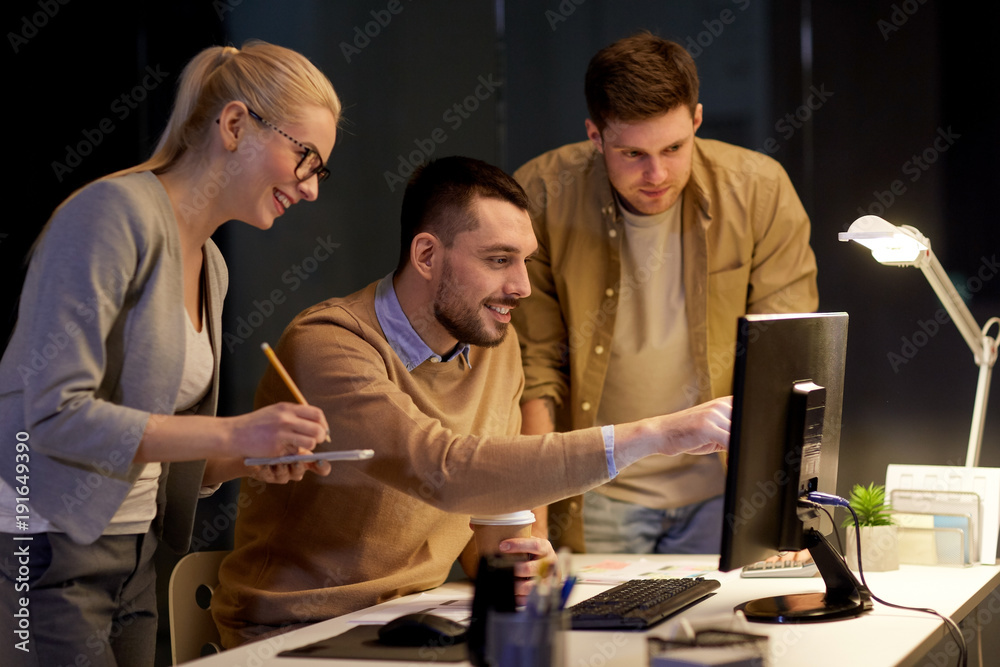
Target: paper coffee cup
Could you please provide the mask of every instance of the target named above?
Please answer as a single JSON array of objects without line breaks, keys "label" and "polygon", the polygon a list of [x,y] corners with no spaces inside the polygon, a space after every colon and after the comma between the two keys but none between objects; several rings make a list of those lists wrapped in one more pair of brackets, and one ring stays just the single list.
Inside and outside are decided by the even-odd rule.
[{"label": "paper coffee cup", "polygon": [[499,554],[499,544],[506,539],[522,537],[530,537],[532,525],[535,521],[535,514],[529,510],[499,515],[484,515],[471,517],[470,522],[473,528],[479,556],[485,556]]}]

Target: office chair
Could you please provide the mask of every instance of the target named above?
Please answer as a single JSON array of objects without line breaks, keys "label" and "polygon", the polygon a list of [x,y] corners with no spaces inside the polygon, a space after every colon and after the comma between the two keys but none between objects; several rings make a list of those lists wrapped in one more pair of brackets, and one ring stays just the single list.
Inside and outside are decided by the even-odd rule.
[{"label": "office chair", "polygon": [[174,666],[204,656],[222,652],[220,636],[210,611],[211,596],[218,584],[218,572],[222,560],[230,551],[207,551],[190,553],[178,561],[170,576],[168,600],[171,648]]}]

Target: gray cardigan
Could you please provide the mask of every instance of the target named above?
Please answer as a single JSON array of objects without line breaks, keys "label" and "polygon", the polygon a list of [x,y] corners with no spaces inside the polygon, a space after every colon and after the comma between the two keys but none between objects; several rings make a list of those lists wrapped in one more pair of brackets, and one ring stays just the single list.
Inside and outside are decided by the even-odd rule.
[{"label": "gray cardigan", "polygon": [[[144,172],[92,183],[74,194],[55,211],[32,255],[21,297],[17,324],[0,365],[0,477],[12,487],[28,486],[30,508],[79,543],[92,543],[101,534],[128,493],[141,468],[131,463],[144,431],[156,429],[156,415],[172,414],[181,381],[185,349],[182,261],[178,225],[167,194],[154,174]],[[157,526],[164,540],[179,552],[188,548],[205,461],[164,465],[159,486]],[[216,358],[212,385],[197,414],[214,415],[217,405],[222,303],[229,283],[224,260],[211,239],[204,245],[204,269],[209,331]],[[17,472],[15,457],[16,439],[26,439],[30,449],[27,479]]]}]

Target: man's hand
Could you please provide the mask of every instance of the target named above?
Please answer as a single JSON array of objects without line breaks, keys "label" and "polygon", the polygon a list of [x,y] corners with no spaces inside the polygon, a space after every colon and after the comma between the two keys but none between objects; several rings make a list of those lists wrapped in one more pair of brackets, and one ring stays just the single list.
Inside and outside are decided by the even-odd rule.
[{"label": "man's hand", "polygon": [[510,538],[500,543],[500,553],[511,555],[516,554],[527,554],[529,560],[515,563],[514,567],[515,583],[515,599],[518,606],[526,605],[529,596],[535,585],[536,578],[541,574],[544,562],[546,572],[552,572],[557,564],[556,554],[550,542],[546,539],[534,537],[527,538]]},{"label": "man's hand", "polygon": [[614,455],[616,467],[620,470],[645,457],[654,454],[674,455],[685,454],[701,455],[728,451],[732,413],[732,396],[726,396],[678,412],[615,426],[615,444]]},{"label": "man's hand", "polygon": [[683,454],[706,454],[728,450],[732,413],[732,397],[728,396],[709,401],[663,417],[667,420],[666,442],[660,452],[668,455]]},{"label": "man's hand", "polygon": [[798,551],[779,551],[777,554],[766,559],[765,562],[790,561],[807,561],[812,559],[809,550],[805,549]]}]

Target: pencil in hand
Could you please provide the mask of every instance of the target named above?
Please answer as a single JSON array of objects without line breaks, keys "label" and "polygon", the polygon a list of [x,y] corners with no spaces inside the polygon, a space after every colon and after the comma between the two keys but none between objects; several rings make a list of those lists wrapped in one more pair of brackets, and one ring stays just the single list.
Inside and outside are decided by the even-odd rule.
[{"label": "pencil in hand", "polygon": [[[283,381],[292,393],[298,403],[302,405],[309,405],[304,396],[298,388],[268,343],[264,342],[260,346]],[[327,430],[326,437],[326,441],[331,442],[330,434]]]}]

